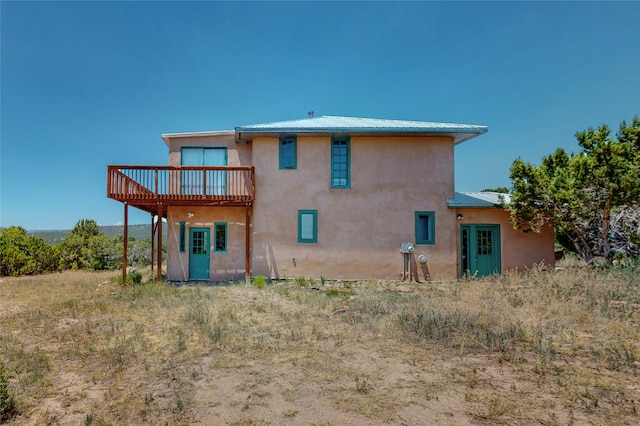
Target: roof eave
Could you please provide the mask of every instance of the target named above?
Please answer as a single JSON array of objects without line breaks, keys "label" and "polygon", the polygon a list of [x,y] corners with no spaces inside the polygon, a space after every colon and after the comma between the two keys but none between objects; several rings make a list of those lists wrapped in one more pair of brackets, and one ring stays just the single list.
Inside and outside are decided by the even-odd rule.
[{"label": "roof eave", "polygon": [[504,206],[497,204],[469,204],[451,203],[447,202],[447,207],[451,209],[455,209],[476,208],[492,209],[495,208],[504,208]]},{"label": "roof eave", "polygon": [[311,129],[307,128],[254,128],[236,127],[235,131],[236,135],[236,142],[250,142],[254,137],[267,136],[273,136],[295,134],[308,136],[332,134],[350,134],[362,136],[372,135],[401,136],[440,136],[451,137],[454,141],[454,146],[458,144],[488,132],[488,127],[481,127],[473,130],[465,129],[458,129],[449,131],[441,129],[409,129],[387,128],[346,128],[342,127],[322,128],[315,128]]},{"label": "roof eave", "polygon": [[200,137],[223,136],[230,136],[235,134],[235,130],[224,130],[220,131],[212,131],[194,132],[178,133],[162,134],[161,137],[169,147],[169,140],[172,139],[189,138]]}]

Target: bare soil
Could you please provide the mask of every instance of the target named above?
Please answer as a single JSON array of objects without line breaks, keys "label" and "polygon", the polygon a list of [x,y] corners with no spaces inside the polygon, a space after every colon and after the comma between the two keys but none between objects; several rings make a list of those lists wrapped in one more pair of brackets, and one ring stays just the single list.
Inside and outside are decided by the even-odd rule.
[{"label": "bare soil", "polygon": [[[120,289],[113,274],[76,272],[34,277],[0,279],[0,359],[10,371],[9,388],[16,400],[16,411],[7,424],[38,425],[202,424],[207,425],[459,425],[498,424],[517,425],[640,424],[637,408],[640,395],[638,348],[640,332],[636,285],[620,300],[592,299],[582,291],[568,292],[575,284],[574,278],[540,271],[528,276],[449,283],[317,282],[301,279],[267,284],[263,288],[241,285],[195,287],[148,284]],[[603,285],[616,286],[610,278],[585,274],[582,281],[599,278]],[[555,284],[568,293],[542,300]],[[427,333],[424,319],[427,312],[434,314]]]}]

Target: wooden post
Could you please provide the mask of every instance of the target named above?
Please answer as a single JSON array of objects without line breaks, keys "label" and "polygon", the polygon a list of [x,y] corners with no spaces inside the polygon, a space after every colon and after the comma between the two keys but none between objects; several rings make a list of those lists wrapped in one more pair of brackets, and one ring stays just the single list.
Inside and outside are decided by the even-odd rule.
[{"label": "wooden post", "polygon": [[245,284],[250,285],[251,264],[250,257],[250,246],[251,240],[250,236],[251,230],[251,205],[247,203],[246,208],[246,215],[245,222],[246,230],[245,235],[245,256],[246,254],[245,263]]},{"label": "wooden post", "polygon": [[154,268],[154,264],[155,238],[154,218],[155,216],[152,212],[151,215],[151,243],[150,258],[151,274],[153,277]]},{"label": "wooden post", "polygon": [[162,221],[164,213],[163,210],[163,205],[161,202],[158,206],[158,227],[157,232],[158,238],[157,261],[157,275],[156,282],[162,282]]},{"label": "wooden post", "polygon": [[128,236],[128,203],[124,201],[124,219],[123,242],[123,247],[122,270],[122,285],[124,286],[126,285],[127,271],[127,258]]},{"label": "wooden post", "polygon": [[409,269],[409,253],[402,253],[403,260],[403,264],[402,281],[405,281],[407,277],[407,273]]},{"label": "wooden post", "polygon": [[413,252],[409,254],[409,262],[410,272],[409,270],[410,278],[410,283],[414,278],[416,283],[420,282],[418,274],[418,268],[415,256],[415,252],[414,254]]}]

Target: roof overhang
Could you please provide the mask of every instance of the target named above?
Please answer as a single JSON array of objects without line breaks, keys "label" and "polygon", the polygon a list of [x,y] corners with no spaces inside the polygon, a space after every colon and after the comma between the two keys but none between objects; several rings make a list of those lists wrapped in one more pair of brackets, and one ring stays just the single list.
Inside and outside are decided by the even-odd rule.
[{"label": "roof overhang", "polygon": [[225,136],[231,136],[235,135],[235,130],[224,130],[222,131],[216,131],[194,132],[182,133],[164,134],[160,135],[168,147],[170,139],[194,138],[199,137]]},{"label": "roof overhang", "polygon": [[487,132],[488,126],[448,123],[364,118],[353,117],[321,116],[322,117],[259,124],[243,126],[239,126],[232,130],[163,134],[162,138],[168,146],[169,141],[175,139],[234,135],[236,143],[250,143],[255,137],[276,137],[288,135],[300,135],[311,136],[345,134],[363,136],[379,136],[444,137],[451,138],[456,145]]},{"label": "roof overhang", "polygon": [[237,142],[250,142],[253,138],[263,136],[306,135],[348,134],[363,136],[378,135],[395,136],[441,136],[453,138],[454,144],[458,144],[487,132],[488,126],[447,123],[378,119],[351,117],[321,116],[321,117],[261,124],[235,127]]},{"label": "roof overhang", "polygon": [[480,135],[488,131],[476,132],[463,131],[455,132],[431,131],[417,131],[413,130],[401,131],[397,129],[374,129],[369,130],[342,128],[312,129],[303,129],[287,128],[263,130],[236,128],[236,142],[241,143],[249,143],[253,139],[257,137],[276,137],[289,135],[320,136],[330,134],[345,134],[361,136],[378,136],[383,135],[387,136],[438,137],[448,137],[453,139],[455,145],[459,144],[470,139]]},{"label": "roof overhang", "polygon": [[510,203],[510,195],[508,194],[492,192],[456,192],[453,199],[447,199],[447,208],[504,208],[505,205]]}]

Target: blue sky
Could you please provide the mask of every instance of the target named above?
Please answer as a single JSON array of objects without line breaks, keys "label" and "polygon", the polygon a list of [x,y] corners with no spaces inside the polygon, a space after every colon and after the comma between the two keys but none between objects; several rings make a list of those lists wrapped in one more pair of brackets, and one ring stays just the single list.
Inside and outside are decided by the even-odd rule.
[{"label": "blue sky", "polygon": [[[535,163],[558,147],[577,151],[574,132],[607,123],[615,132],[621,121],[640,113],[640,2],[111,2],[1,2],[0,227],[18,225],[30,230],[72,228],[79,219],[93,219],[104,226],[123,221],[123,205],[106,197],[106,164],[163,165],[168,163],[168,149],[159,135],[165,133],[230,129],[240,125],[303,118],[313,109],[317,115],[336,115],[489,125],[488,133],[456,147],[456,191],[470,191],[510,185],[508,168],[516,157]],[[150,223],[148,214],[130,208],[130,223]]]}]

